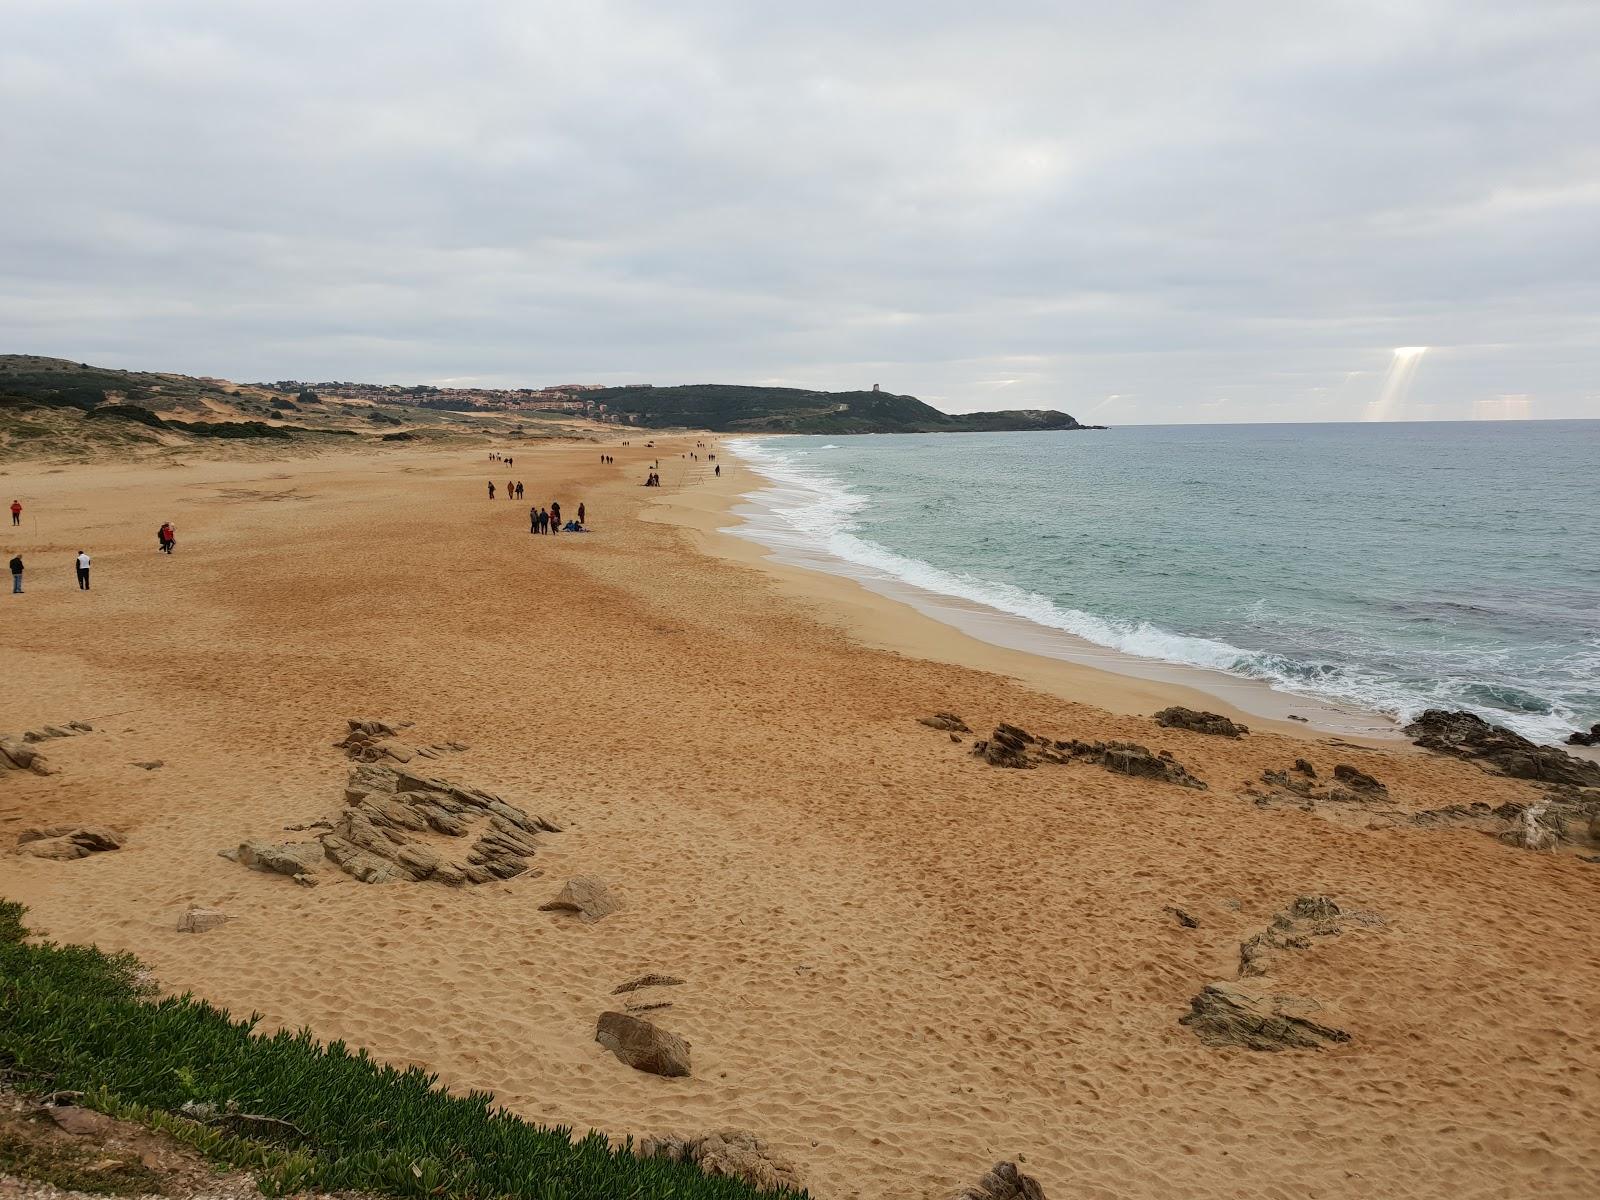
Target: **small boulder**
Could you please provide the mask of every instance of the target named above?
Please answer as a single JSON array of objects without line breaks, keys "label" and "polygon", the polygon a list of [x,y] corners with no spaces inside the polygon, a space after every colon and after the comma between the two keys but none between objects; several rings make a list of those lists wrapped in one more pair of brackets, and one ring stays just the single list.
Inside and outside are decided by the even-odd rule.
[{"label": "small boulder", "polygon": [[1191,1010],[1179,1022],[1189,1027],[1203,1043],[1213,1046],[1238,1046],[1253,1050],[1274,1052],[1289,1049],[1321,1049],[1351,1040],[1348,1032],[1314,1019],[1310,1014],[1318,1012],[1320,1006],[1304,998],[1271,994],[1263,989],[1237,982],[1217,982],[1206,985],[1191,1002]]},{"label": "small boulder", "polygon": [[253,869],[292,877],[314,871],[323,863],[327,856],[322,843],[317,841],[281,843],[276,844],[256,841],[240,843],[235,860]]},{"label": "small boulder", "polygon": [[929,717],[918,718],[921,723],[932,728],[954,733],[971,733],[970,729],[961,717],[951,713],[941,712]]},{"label": "small boulder", "polygon": [[1247,727],[1219,714],[1206,711],[1199,711],[1180,706],[1171,706],[1154,714],[1153,719],[1163,727],[1182,729],[1197,733],[1236,738],[1248,733]]},{"label": "small boulder", "polygon": [[61,826],[27,828],[17,836],[17,851],[34,857],[60,861],[70,861],[83,858],[93,854],[120,849],[124,844],[123,836],[103,827]]},{"label": "small boulder", "polygon": [[596,1040],[627,1065],[641,1071],[669,1077],[684,1077],[690,1074],[690,1045],[686,1040],[662,1029],[645,1019],[622,1012],[609,1011],[601,1014],[597,1023]]},{"label": "small boulder", "polygon": [[1349,788],[1362,793],[1382,793],[1387,791],[1386,786],[1374,777],[1348,764],[1337,764],[1333,772],[1334,778]]},{"label": "small boulder", "polygon": [[575,913],[584,921],[596,921],[618,910],[621,906],[609,887],[604,881],[596,877],[582,876],[568,880],[556,897],[539,906],[542,911],[562,911]]}]

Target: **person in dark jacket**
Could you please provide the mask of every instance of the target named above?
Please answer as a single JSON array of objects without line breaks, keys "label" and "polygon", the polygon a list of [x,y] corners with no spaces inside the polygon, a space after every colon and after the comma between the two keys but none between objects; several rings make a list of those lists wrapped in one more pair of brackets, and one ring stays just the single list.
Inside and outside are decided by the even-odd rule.
[{"label": "person in dark jacket", "polygon": [[75,560],[76,575],[78,584],[80,590],[90,590],[90,578],[91,556],[85,551],[80,549]]},{"label": "person in dark jacket", "polygon": [[17,555],[12,558],[9,565],[13,578],[13,594],[22,594],[24,590],[23,583],[24,562],[21,556]]},{"label": "person in dark jacket", "polygon": [[559,502],[552,501],[550,507],[550,532],[552,535],[559,532],[561,517],[560,515],[561,511]]}]

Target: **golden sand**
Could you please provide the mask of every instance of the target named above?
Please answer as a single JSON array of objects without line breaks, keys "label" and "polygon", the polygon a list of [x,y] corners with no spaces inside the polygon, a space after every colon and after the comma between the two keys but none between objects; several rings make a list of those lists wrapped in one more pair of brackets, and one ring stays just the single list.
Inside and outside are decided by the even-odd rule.
[{"label": "golden sand", "polygon": [[[1353,763],[1384,780],[1398,809],[1534,798],[1531,787],[1403,746],[1339,746],[1313,730],[1267,723],[1239,742],[1165,730],[1139,715],[1174,700],[1217,708],[1168,686],[986,648],[839,580],[800,582],[710,533],[739,484],[690,470],[680,490],[638,488],[650,458],[673,464],[684,446],[658,438],[658,448],[581,446],[519,447],[512,472],[476,451],[390,451],[298,461],[11,469],[2,486],[27,493],[29,524],[5,546],[28,559],[28,594],[4,599],[0,731],[86,718],[98,731],[47,745],[58,775],[0,774],[0,894],[24,901],[49,936],[139,953],[165,986],[438,1071],[451,1086],[486,1088],[524,1116],[615,1134],[749,1127],[796,1161],[820,1198],[931,1196],[1016,1156],[1054,1198],[1600,1196],[1600,865],[1513,849],[1483,834],[1251,803],[1241,786],[1296,759]],[[356,715],[414,719],[413,740],[469,743],[427,770],[489,788],[564,825],[534,860],[543,876],[472,888],[331,881],[309,891],[218,857],[219,851],[336,809],[349,763],[332,744]],[[1177,1021],[1204,983],[1235,978],[1239,945],[1296,896],[1313,893],[1383,918],[1277,959],[1272,985],[1324,1002],[1353,1040],[1329,1051],[1273,1054],[1207,1047]],[[956,711],[982,733],[1003,719],[1062,738],[1126,738],[1173,752],[1210,791],[1132,780],[1084,764],[1000,771],[915,718]],[[616,984],[650,969],[684,977],[660,1023],[693,1043],[694,1076],[667,1080],[628,1069],[593,1041]],[[9,855],[17,829],[65,821],[123,829],[127,848],[66,864]],[[586,503],[594,533],[531,538],[526,505],[484,499],[486,479],[528,481],[530,502]],[[610,881],[626,907],[593,925],[538,910],[567,878],[583,873]],[[200,936],[174,931],[189,904],[217,906],[235,920]],[[77,592],[70,563],[80,546],[94,554],[93,591]],[[176,523],[177,555],[156,553],[155,528]],[[1166,906],[1192,913],[1200,927],[1179,928]]]}]

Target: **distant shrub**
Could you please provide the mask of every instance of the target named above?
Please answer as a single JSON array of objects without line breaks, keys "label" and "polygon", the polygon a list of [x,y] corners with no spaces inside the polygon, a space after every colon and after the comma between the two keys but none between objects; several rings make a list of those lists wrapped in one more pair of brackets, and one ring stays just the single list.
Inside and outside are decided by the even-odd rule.
[{"label": "distant shrub", "polygon": [[167,427],[167,422],[150,410],[137,405],[127,404],[111,404],[91,409],[86,416],[96,419],[118,419],[134,421],[156,428]]},{"label": "distant shrub", "polygon": [[311,388],[303,388],[298,394],[296,398],[297,402],[301,404],[313,404],[320,403],[320,397]]}]

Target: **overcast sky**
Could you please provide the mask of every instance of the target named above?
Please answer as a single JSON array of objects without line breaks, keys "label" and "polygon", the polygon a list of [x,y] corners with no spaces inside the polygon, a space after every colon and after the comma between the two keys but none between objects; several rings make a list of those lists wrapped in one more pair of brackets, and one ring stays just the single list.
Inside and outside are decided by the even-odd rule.
[{"label": "overcast sky", "polygon": [[929,0],[532,3],[528,0],[0,0],[0,349],[246,380],[300,378],[527,386],[567,382],[756,382],[910,392],[949,410],[1049,406],[1102,422],[1600,416],[1600,2],[951,3]]}]

